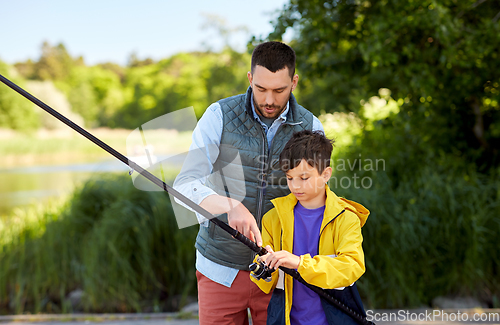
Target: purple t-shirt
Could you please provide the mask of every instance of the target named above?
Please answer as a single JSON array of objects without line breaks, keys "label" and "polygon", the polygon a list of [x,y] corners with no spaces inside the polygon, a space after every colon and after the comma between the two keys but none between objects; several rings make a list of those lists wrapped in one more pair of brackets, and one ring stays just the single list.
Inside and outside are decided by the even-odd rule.
[{"label": "purple t-shirt", "polygon": [[[319,237],[325,206],[315,209],[308,209],[304,207],[298,202],[294,209],[294,229],[293,254],[299,256],[309,253],[312,257],[318,254]],[[292,307],[290,316],[292,325],[297,324],[312,324],[316,325],[323,324],[328,324],[319,296],[301,283],[294,279],[293,282],[293,296]]]}]

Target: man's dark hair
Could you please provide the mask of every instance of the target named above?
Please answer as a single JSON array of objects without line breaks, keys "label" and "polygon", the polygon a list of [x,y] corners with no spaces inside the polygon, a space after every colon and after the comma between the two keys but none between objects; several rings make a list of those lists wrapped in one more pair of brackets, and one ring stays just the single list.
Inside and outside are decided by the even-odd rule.
[{"label": "man's dark hair", "polygon": [[280,167],[285,173],[292,169],[296,168],[303,159],[311,166],[316,168],[320,174],[325,170],[325,168],[330,166],[331,152],[332,154],[334,140],[329,139],[320,131],[313,131],[305,130],[303,131],[295,132],[285,146],[280,155]]},{"label": "man's dark hair", "polygon": [[270,71],[274,73],[287,67],[291,78],[294,78],[296,57],[294,50],[289,46],[280,42],[270,41],[272,42],[267,42],[257,45],[252,54],[251,69],[253,75],[256,65],[259,65],[266,68]]}]

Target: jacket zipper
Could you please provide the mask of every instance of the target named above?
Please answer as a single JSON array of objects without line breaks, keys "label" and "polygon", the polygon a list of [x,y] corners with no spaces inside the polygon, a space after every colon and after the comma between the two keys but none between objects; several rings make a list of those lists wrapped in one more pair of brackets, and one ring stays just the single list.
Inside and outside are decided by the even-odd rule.
[{"label": "jacket zipper", "polygon": [[318,238],[318,250],[317,255],[319,255],[319,251],[320,241],[321,236],[323,232],[329,224],[336,220],[337,217],[341,215],[341,214],[345,212],[345,209],[342,210],[342,211],[326,224],[320,232],[320,234]]}]

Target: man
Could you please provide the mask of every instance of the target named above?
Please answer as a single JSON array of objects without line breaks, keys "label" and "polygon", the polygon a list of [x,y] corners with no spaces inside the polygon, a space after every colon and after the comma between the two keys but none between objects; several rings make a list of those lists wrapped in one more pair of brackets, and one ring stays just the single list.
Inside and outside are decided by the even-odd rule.
[{"label": "man", "polygon": [[[323,130],[321,123],[314,115],[298,104],[291,92],[296,88],[299,77],[295,72],[295,53],[288,45],[278,42],[266,42],[257,46],[252,53],[251,71],[247,75],[250,85],[246,93],[221,100],[208,108],[194,130],[191,150],[202,148],[206,154],[203,158],[181,171],[174,184],[176,189],[213,214],[261,246],[262,242],[260,230],[262,217],[272,206],[270,199],[290,194],[286,184],[286,178],[279,166],[279,154],[294,132],[304,130]],[[200,324],[248,324],[248,308],[251,312],[253,324],[265,324],[270,296],[263,293],[249,278],[248,265],[252,263],[255,253],[207,220],[202,221],[196,241],[197,255],[196,267],[197,271]],[[239,153],[244,175],[243,187],[245,195],[239,200],[232,198],[225,184],[212,175],[205,177],[203,170],[210,171],[231,163],[235,150]]]}]

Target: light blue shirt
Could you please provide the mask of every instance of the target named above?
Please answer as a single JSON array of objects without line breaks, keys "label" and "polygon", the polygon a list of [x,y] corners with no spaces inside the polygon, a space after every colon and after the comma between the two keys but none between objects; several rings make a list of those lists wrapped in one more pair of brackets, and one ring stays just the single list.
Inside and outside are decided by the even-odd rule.
[{"label": "light blue shirt", "polygon": [[[223,129],[223,116],[221,108],[218,102],[209,106],[199,121],[193,132],[190,151],[197,150],[204,148],[207,158],[205,167],[198,164],[196,170],[192,169],[179,175],[174,182],[174,188],[197,204],[199,204],[207,197],[211,195],[216,195],[215,191],[209,188],[204,185],[207,176],[199,172],[205,170],[212,171],[212,167],[216,160],[219,154],[218,150],[213,148],[219,148]],[[196,269],[201,273],[213,281],[228,287],[229,288],[237,275],[239,270],[218,264],[208,259],[197,251],[196,257]],[[261,124],[265,131],[269,147],[279,127],[286,122],[289,106],[288,102],[285,109],[270,127],[263,123],[253,107],[253,94],[251,101],[254,118]],[[323,127],[320,121],[314,115],[313,120],[312,130],[317,130],[324,131]],[[207,227],[209,220],[198,214],[197,216],[201,226]],[[182,203],[176,200],[176,202],[183,205]]]}]

